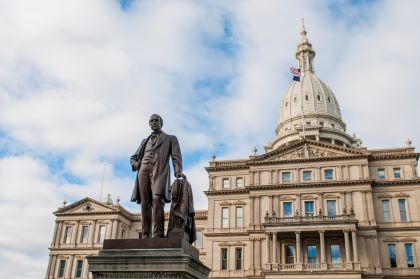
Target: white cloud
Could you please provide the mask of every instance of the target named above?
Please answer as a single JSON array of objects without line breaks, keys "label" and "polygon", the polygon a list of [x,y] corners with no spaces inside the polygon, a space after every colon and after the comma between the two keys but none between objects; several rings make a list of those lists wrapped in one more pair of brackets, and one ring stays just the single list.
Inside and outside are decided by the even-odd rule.
[{"label": "white cloud", "polygon": [[[416,51],[420,44],[416,2],[385,1],[354,6],[344,1],[290,1],[195,2],[191,1],[135,1],[127,12],[120,10],[117,1],[0,1],[0,157],[0,200],[3,218],[0,246],[9,250],[7,259],[0,253],[1,270],[7,270],[8,278],[17,278],[21,272],[24,278],[40,278],[45,275],[47,250],[52,237],[53,212],[65,197],[71,202],[88,196],[99,199],[104,162],[107,166],[103,194],[103,199],[109,193],[130,210],[139,211],[138,206],[129,202],[135,174],[127,167],[127,173],[118,169],[150,132],[147,122],[150,113],[160,113],[164,119],[164,130],[178,136],[185,157],[197,160],[185,171],[194,189],[196,208],[206,208],[206,198],[202,192],[208,188],[207,174],[203,168],[209,163],[199,156],[216,152],[219,158],[243,158],[249,155],[253,146],[261,147],[273,138],[278,119],[280,101],[290,82],[289,67],[296,64],[294,54],[299,37],[301,16],[305,18],[309,38],[317,54],[315,61],[316,74],[333,89],[338,98],[349,132],[355,131],[370,148],[400,146],[409,135],[417,145],[420,141],[417,112],[419,86],[415,76],[420,54]],[[34,256],[39,256],[41,260],[22,271],[20,263]],[[224,85],[197,89],[197,83],[207,81]],[[24,229],[33,228],[34,237]],[[69,176],[82,182],[76,184]],[[342,9],[334,12],[333,5]]]}]

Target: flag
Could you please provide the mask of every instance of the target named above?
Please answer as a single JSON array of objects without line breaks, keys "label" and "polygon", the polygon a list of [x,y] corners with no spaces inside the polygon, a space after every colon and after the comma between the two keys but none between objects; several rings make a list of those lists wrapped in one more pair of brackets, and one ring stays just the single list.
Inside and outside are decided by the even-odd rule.
[{"label": "flag", "polygon": [[296,81],[300,81],[300,78],[301,74],[300,69],[297,69],[293,67],[292,68],[291,66],[290,71],[293,75],[293,80]]}]

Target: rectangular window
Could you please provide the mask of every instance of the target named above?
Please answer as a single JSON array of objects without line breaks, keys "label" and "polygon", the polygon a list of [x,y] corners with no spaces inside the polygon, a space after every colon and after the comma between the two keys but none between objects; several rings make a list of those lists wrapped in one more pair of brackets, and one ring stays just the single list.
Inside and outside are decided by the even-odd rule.
[{"label": "rectangular window", "polygon": [[388,200],[382,200],[383,215],[384,221],[385,222],[391,222],[391,218],[390,201]]},{"label": "rectangular window", "polygon": [[228,252],[227,248],[221,248],[221,270],[227,270],[228,258]]},{"label": "rectangular window", "polygon": [[385,169],[383,168],[381,168],[377,170],[377,178],[380,179],[385,179]]},{"label": "rectangular window", "polygon": [[331,262],[331,263],[336,264],[341,263],[340,246],[339,244],[333,244],[330,246]]},{"label": "rectangular window", "polygon": [[88,241],[88,228],[90,227],[86,226],[82,226],[81,232],[81,236],[80,241],[82,243],[87,243]]},{"label": "rectangular window", "polygon": [[281,178],[283,183],[287,183],[291,181],[291,172],[282,172],[281,175],[282,177]]},{"label": "rectangular window", "polygon": [[327,200],[327,215],[331,217],[337,216],[336,215],[336,200]]},{"label": "rectangular window", "polygon": [[313,265],[317,264],[316,263],[317,254],[316,247],[315,245],[308,245],[307,248],[307,250],[308,264]]},{"label": "rectangular window", "polygon": [[83,264],[83,260],[77,260],[76,266],[75,277],[76,278],[81,278],[82,276]]},{"label": "rectangular window", "polygon": [[294,264],[295,252],[295,246],[293,244],[289,244],[285,246],[286,254],[286,264]]},{"label": "rectangular window", "polygon": [[283,202],[283,217],[293,217],[293,215],[292,202]]},{"label": "rectangular window", "polygon": [[60,260],[59,263],[58,278],[63,278],[65,273],[66,260]]},{"label": "rectangular window", "polygon": [[398,179],[401,178],[401,169],[399,168],[394,168],[393,170],[394,178]]},{"label": "rectangular window", "polygon": [[328,169],[324,170],[324,179],[327,180],[332,180],[333,178],[333,170],[331,169]]},{"label": "rectangular window", "polygon": [[413,249],[412,244],[413,243],[405,243],[404,246],[405,246],[405,250],[406,256],[407,266],[410,268],[414,267]]},{"label": "rectangular window", "polygon": [[314,216],[314,201],[305,201],[305,215],[308,216]]},{"label": "rectangular window", "polygon": [[72,232],[72,226],[67,226],[65,227],[64,242],[66,244],[70,244],[71,240]]},{"label": "rectangular window", "polygon": [[227,178],[225,178],[221,181],[223,181],[223,189],[227,189],[231,187],[230,186],[229,179]]},{"label": "rectangular window", "polygon": [[229,208],[227,207],[222,207],[222,228],[228,228],[229,226]]},{"label": "rectangular window", "polygon": [[197,231],[196,234],[195,247],[199,249],[201,249],[203,246],[203,232],[201,231]]},{"label": "rectangular window", "polygon": [[319,123],[322,128],[324,126],[324,122],[320,121]]},{"label": "rectangular window", "polygon": [[237,270],[241,270],[242,268],[242,248],[235,248],[235,269]]},{"label": "rectangular window", "polygon": [[390,267],[393,268],[397,267],[396,257],[395,250],[395,244],[388,244],[388,250],[390,263]]},{"label": "rectangular window", "polygon": [[312,178],[312,171],[303,171],[303,180],[306,181],[310,181]]},{"label": "rectangular window", "polygon": [[400,214],[400,220],[401,222],[405,222],[408,221],[407,208],[406,203],[406,199],[398,199],[399,208]]},{"label": "rectangular window", "polygon": [[243,207],[236,207],[236,227],[239,228],[243,227]]},{"label": "rectangular window", "polygon": [[236,188],[243,188],[244,186],[244,181],[242,177],[238,177],[240,178],[236,178]]},{"label": "rectangular window", "polygon": [[99,243],[103,243],[104,239],[105,239],[106,227],[105,225],[100,225],[99,228],[98,241]]}]

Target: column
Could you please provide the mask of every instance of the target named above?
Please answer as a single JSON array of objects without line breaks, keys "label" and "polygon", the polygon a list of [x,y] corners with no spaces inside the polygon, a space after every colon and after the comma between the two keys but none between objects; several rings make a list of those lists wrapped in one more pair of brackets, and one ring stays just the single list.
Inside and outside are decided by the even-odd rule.
[{"label": "column", "polygon": [[315,176],[315,181],[320,181],[322,180],[321,167],[319,167],[316,169]]},{"label": "column", "polygon": [[261,251],[261,240],[262,239],[258,238],[256,240],[256,269],[261,270],[262,268]]},{"label": "column", "polygon": [[272,258],[273,270],[278,270],[277,253],[277,233],[273,233],[272,252]]},{"label": "column", "polygon": [[256,210],[254,211],[256,215],[256,217],[255,222],[259,229],[261,226],[261,222],[260,218],[261,214],[260,209],[260,196],[256,196],[258,197],[255,197],[255,206]]},{"label": "column", "polygon": [[59,225],[58,221],[55,221],[55,226],[54,231],[53,240],[51,244],[52,247],[56,246],[55,245],[56,240],[58,231],[58,227]]},{"label": "column", "polygon": [[320,232],[319,230],[320,240],[320,250],[321,264],[321,268],[322,270],[326,270],[327,268],[326,259],[325,242],[325,231],[321,230]]},{"label": "column", "polygon": [[266,268],[264,268],[270,270],[270,252],[269,254],[270,248],[270,233],[267,233],[266,236]]},{"label": "column", "polygon": [[261,172],[257,171],[255,173],[255,185],[260,185],[260,173]]},{"label": "column", "polygon": [[250,198],[250,203],[249,210],[250,210],[249,214],[250,218],[250,222],[249,226],[253,228],[254,229],[255,229],[254,214],[255,210],[254,209],[254,198],[252,195]]},{"label": "column", "polygon": [[77,221],[76,225],[74,227],[74,231],[72,237],[71,244],[74,245],[75,245],[75,244],[77,241],[78,233],[79,231],[80,221]]},{"label": "column", "polygon": [[95,242],[96,225],[96,222],[98,221],[94,220],[92,226],[91,234],[90,239],[90,243],[93,245]]},{"label": "column", "polygon": [[274,170],[273,184],[279,184],[279,170]]},{"label": "column", "polygon": [[357,270],[360,270],[360,265],[358,256],[358,252],[357,239],[356,231],[355,229],[351,231],[352,237],[353,255],[354,268]]},{"label": "column", "polygon": [[113,239],[116,239],[118,230],[118,220],[113,220],[112,225],[112,230],[111,237],[109,238]]},{"label": "column", "polygon": [[268,182],[267,180],[268,183],[266,184],[271,185],[273,180],[272,179],[273,171],[272,170],[268,170]]},{"label": "column", "polygon": [[301,201],[300,197],[301,195],[302,194],[298,193],[294,195],[296,196],[295,213],[296,213],[296,210],[300,216],[301,214]]},{"label": "column", "polygon": [[254,185],[254,171],[250,171],[250,185]]},{"label": "column", "polygon": [[318,195],[318,213],[315,213],[315,215],[319,215],[319,211],[321,208],[323,215],[326,215],[324,211],[323,200],[323,192],[320,192],[316,195]]},{"label": "column", "polygon": [[337,176],[336,179],[339,180],[343,180],[342,169],[342,165],[340,165],[336,168],[337,172]]},{"label": "column", "polygon": [[66,278],[70,278],[71,272],[73,268],[72,266],[73,264],[73,257],[75,256],[69,256],[68,260],[67,258],[65,274],[64,278],[65,277]]},{"label": "column", "polygon": [[299,169],[297,168],[295,168],[293,172],[293,182],[300,182]]},{"label": "column", "polygon": [[58,226],[56,235],[55,236],[55,245],[53,246],[58,247],[60,242],[62,230],[63,222],[59,221],[61,222],[58,222]]},{"label": "column", "polygon": [[350,247],[349,236],[349,232],[348,230],[344,230],[345,249],[346,263],[346,265],[347,269],[353,269],[351,268],[352,266],[350,256]]},{"label": "column", "polygon": [[301,233],[300,231],[296,231],[295,233],[296,237],[296,264],[297,262],[296,269],[298,270],[302,270],[302,265],[301,248],[301,239],[300,235]]},{"label": "column", "polygon": [[269,214],[270,217],[272,215],[273,205],[273,195],[268,195],[268,200],[269,204],[268,208],[269,206],[268,210]]},{"label": "column", "polygon": [[[379,250],[379,246],[378,242],[377,235],[373,235],[372,238],[373,247],[375,255],[379,255],[380,251]],[[382,273],[380,260],[378,256],[375,256],[374,259],[375,273],[379,274]]]},{"label": "column", "polygon": [[48,275],[47,273],[47,278],[54,278],[55,276],[56,269],[57,263],[57,257],[58,256],[54,255],[52,257],[51,263],[51,267],[49,273]]},{"label": "column", "polygon": [[370,217],[369,220],[371,226],[375,226],[376,225],[376,221],[374,213],[373,203],[372,198],[372,190],[370,189],[366,191],[366,204],[369,214]]},{"label": "column", "polygon": [[52,256],[50,253],[49,258],[47,269],[47,271],[46,278],[50,278],[51,269],[52,261]]},{"label": "column", "polygon": [[283,244],[281,246],[281,263],[283,266],[283,268],[286,263],[286,246],[287,245]]},{"label": "column", "polygon": [[254,246],[255,240],[256,239],[252,238],[250,240],[250,269],[253,273],[251,274],[254,275],[255,265],[255,259]]}]

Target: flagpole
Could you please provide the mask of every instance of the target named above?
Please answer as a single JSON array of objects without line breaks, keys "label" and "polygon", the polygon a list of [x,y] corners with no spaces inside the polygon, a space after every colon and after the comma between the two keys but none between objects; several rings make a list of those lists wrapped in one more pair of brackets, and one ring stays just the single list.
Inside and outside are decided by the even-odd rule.
[{"label": "flagpole", "polygon": [[304,72],[301,71],[301,80],[298,82],[300,82],[301,92],[301,105],[302,121],[303,135],[303,139],[305,139],[305,126],[304,117],[303,102],[303,98],[304,100],[303,95],[304,97],[303,92],[303,87],[302,83],[303,83]]}]

